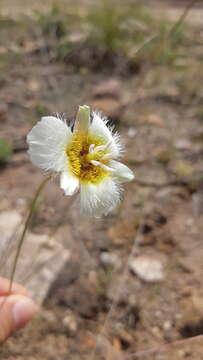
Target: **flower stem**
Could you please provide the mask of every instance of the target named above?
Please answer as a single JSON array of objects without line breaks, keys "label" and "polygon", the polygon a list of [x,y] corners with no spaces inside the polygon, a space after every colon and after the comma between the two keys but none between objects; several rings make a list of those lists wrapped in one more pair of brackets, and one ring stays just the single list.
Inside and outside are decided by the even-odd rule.
[{"label": "flower stem", "polygon": [[12,287],[13,281],[17,267],[18,259],[19,258],[23,243],[24,243],[25,236],[31,220],[33,213],[35,209],[37,200],[43,189],[48,182],[52,177],[51,175],[44,180],[42,182],[37,189],[35,193],[31,203],[30,210],[26,219],[24,227],[21,235],[19,241],[17,248],[16,254],[14,259],[14,263],[11,274],[10,279],[10,283],[8,293],[10,293]]}]

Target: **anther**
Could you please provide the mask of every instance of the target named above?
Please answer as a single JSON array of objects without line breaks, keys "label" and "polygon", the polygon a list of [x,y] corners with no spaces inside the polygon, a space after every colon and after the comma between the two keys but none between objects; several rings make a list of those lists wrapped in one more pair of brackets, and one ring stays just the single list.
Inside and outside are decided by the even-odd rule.
[{"label": "anther", "polygon": [[95,160],[91,160],[90,163],[95,166],[100,166],[100,162],[99,162]]},{"label": "anther", "polygon": [[101,145],[94,148],[94,152],[103,151],[105,150],[111,145],[112,141],[107,142],[105,145]]},{"label": "anther", "polygon": [[112,172],[112,173],[115,172],[115,169],[113,169],[102,163],[100,163],[100,167],[107,171]]}]

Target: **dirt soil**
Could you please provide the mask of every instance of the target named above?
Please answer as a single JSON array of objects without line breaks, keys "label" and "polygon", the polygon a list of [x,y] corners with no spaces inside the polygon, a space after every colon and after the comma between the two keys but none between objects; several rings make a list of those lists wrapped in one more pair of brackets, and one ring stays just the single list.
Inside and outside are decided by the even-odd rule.
[{"label": "dirt soil", "polygon": [[[48,233],[58,221],[62,222],[56,236],[56,241],[60,241],[71,252],[71,257],[50,289],[44,302],[42,311],[32,323],[9,339],[0,350],[0,359],[21,360],[138,359],[184,359],[203,360],[203,339],[198,337],[192,341],[185,340],[203,334],[203,181],[203,117],[200,107],[202,99],[202,65],[196,73],[193,64],[186,71],[184,84],[179,86],[174,69],[159,64],[152,67],[147,74],[148,66],[124,75],[104,69],[96,73],[85,69],[75,70],[73,64],[59,62],[50,60],[50,52],[44,51],[39,33],[28,24],[17,32],[4,22],[0,39],[0,121],[1,137],[13,144],[14,152],[10,162],[0,168],[0,212],[14,208],[24,214],[35,189],[44,176],[41,170],[32,165],[26,152],[25,136],[43,113],[62,113],[70,119],[74,118],[78,104],[90,104],[109,115],[122,137],[126,150],[123,161],[137,174],[134,182],[125,185],[123,201],[117,210],[103,219],[87,219],[79,217],[77,199],[67,211],[68,198],[63,196],[56,179],[47,186],[43,194],[41,203],[35,215],[31,230],[36,233]],[[202,29],[199,24],[193,29],[199,36],[199,44],[194,45],[197,57],[203,56],[198,52],[202,41]],[[142,271],[136,270],[137,260],[141,263]],[[161,347],[165,342],[173,345],[166,347]],[[132,352],[138,355],[127,357]],[[154,347],[157,351],[147,352]],[[181,339],[182,343],[173,344]],[[15,56],[11,55],[14,47]]]}]

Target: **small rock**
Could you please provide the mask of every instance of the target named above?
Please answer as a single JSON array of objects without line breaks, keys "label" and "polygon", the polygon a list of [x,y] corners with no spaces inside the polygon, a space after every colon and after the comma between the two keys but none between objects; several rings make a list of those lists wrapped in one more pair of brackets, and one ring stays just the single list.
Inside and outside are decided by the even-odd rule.
[{"label": "small rock", "polygon": [[57,318],[54,312],[49,310],[43,309],[43,312],[41,312],[40,317],[43,321],[45,321],[50,324],[53,324],[57,322]]},{"label": "small rock", "polygon": [[192,144],[189,140],[182,138],[184,139],[179,139],[175,142],[175,146],[177,150],[190,150],[192,146]]},{"label": "small rock", "polygon": [[103,81],[94,87],[92,91],[92,96],[93,98],[110,97],[117,99],[118,99],[121,97],[121,93],[122,85],[120,81],[116,79],[111,79]]},{"label": "small rock", "polygon": [[157,259],[154,259],[150,257],[146,256],[139,256],[132,260],[129,265],[130,270],[135,274],[142,280],[148,282],[158,282],[163,280],[164,278],[163,264]]},{"label": "small rock", "polygon": [[157,310],[156,312],[155,310],[155,314],[156,318],[161,318],[162,316],[162,312],[160,310]]},{"label": "small rock", "polygon": [[29,90],[33,91],[34,92],[38,92],[40,89],[40,82],[33,78],[34,79],[31,79],[29,80],[27,85]]},{"label": "small rock", "polygon": [[95,110],[101,111],[103,113],[111,119],[116,120],[120,119],[123,114],[124,110],[126,106],[126,100],[122,91],[122,85],[120,81],[116,79],[109,79],[111,80],[106,80],[102,82],[95,86],[92,90],[91,98],[89,103],[91,107]]},{"label": "small rock", "polygon": [[162,126],[160,127],[164,126],[163,120],[161,119],[159,115],[155,114],[149,114],[145,119],[146,122],[153,125]]},{"label": "small rock", "polygon": [[[28,231],[26,234],[25,238],[18,261],[18,265],[15,274],[15,280],[25,285],[27,288],[31,296],[40,304],[42,304],[48,292],[51,285],[57,277],[61,269],[70,258],[70,252],[66,249],[58,242],[53,243],[53,239],[44,234],[35,234]],[[16,210],[11,210],[0,213],[0,232],[1,236],[0,249],[0,263],[3,264],[2,269],[2,275],[9,278],[13,267],[14,259],[22,230],[22,217]],[[6,261],[4,264],[4,257]]]},{"label": "small rock", "polygon": [[137,133],[137,131],[134,127],[130,127],[128,130],[128,133],[127,133],[129,137],[133,138],[133,136],[134,138]]},{"label": "small rock", "polygon": [[153,326],[151,330],[154,336],[160,339],[162,338],[162,334],[160,328],[158,326],[154,326],[154,328]]},{"label": "small rock", "polygon": [[175,315],[175,319],[180,320],[182,319],[183,315],[180,313],[176,313]]},{"label": "small rock", "polygon": [[64,41],[67,41],[68,39],[69,42],[74,44],[75,45],[81,44],[86,38],[86,34],[83,32],[75,32],[71,33],[68,37],[69,38],[65,38]]},{"label": "small rock", "polygon": [[181,349],[177,351],[177,354],[179,358],[183,358],[186,357],[187,353],[188,352],[182,349]]},{"label": "small rock", "polygon": [[100,259],[103,265],[111,265],[117,268],[121,265],[120,259],[118,258],[117,254],[113,253],[106,252],[102,252],[100,256]]},{"label": "small rock", "polygon": [[66,311],[65,316],[62,322],[65,328],[67,329],[70,336],[74,336],[76,333],[78,328],[76,319],[72,311],[71,310],[67,310],[69,311]]},{"label": "small rock", "polygon": [[135,222],[125,220],[121,221],[120,221],[108,229],[108,236],[113,243],[118,246],[120,246],[127,243],[126,242],[126,241],[130,241],[135,238],[134,237],[136,232],[136,226]]},{"label": "small rock", "polygon": [[168,320],[164,322],[163,327],[164,330],[167,331],[171,330],[172,326],[172,323]]},{"label": "small rock", "polygon": [[123,113],[125,107],[123,103],[120,100],[108,97],[104,97],[106,98],[96,99],[94,100],[89,102],[89,104],[93,110],[97,110],[100,111],[108,117],[113,120],[117,120],[120,119]]}]

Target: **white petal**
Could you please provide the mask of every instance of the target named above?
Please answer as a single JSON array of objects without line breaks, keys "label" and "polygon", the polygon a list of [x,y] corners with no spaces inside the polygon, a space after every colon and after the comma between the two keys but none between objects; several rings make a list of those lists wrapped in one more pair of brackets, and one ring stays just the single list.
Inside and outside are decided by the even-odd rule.
[{"label": "white petal", "polygon": [[27,142],[29,146],[28,152],[30,156],[32,162],[36,165],[46,170],[63,171],[66,166],[67,156],[65,151],[68,144],[71,141],[72,135],[70,128],[60,119],[52,116],[48,116],[42,118],[32,129],[29,133],[27,137]]},{"label": "white petal", "polygon": [[102,118],[100,114],[96,112],[93,112],[92,115],[93,115],[93,119],[91,125],[90,124],[89,134],[102,137],[109,145],[108,149],[114,159],[120,156],[122,149],[122,145],[121,145],[119,136],[117,133],[113,133],[112,128],[108,127],[107,124],[108,122],[106,118]]},{"label": "white petal", "polygon": [[108,165],[113,169],[114,169],[114,171],[113,175],[117,178],[119,182],[125,182],[132,181],[134,178],[134,173],[125,165],[119,162],[112,160],[111,160]]},{"label": "white petal", "polygon": [[75,131],[77,131],[82,134],[85,135],[89,132],[88,131],[90,124],[90,107],[86,105],[82,105],[84,106],[79,106],[79,109],[77,114],[76,119],[74,130]]},{"label": "white petal", "polygon": [[119,185],[116,181],[109,177],[107,177],[102,181],[98,184],[90,184],[80,183],[80,197],[81,211],[84,215],[96,217],[100,217],[101,215],[106,214],[112,210],[117,206],[121,199],[121,189]]},{"label": "white petal", "polygon": [[78,191],[79,187],[79,182],[78,178],[72,175],[71,172],[67,171],[65,172],[63,172],[60,177],[60,186],[64,191],[66,196],[67,195],[72,195]]}]

